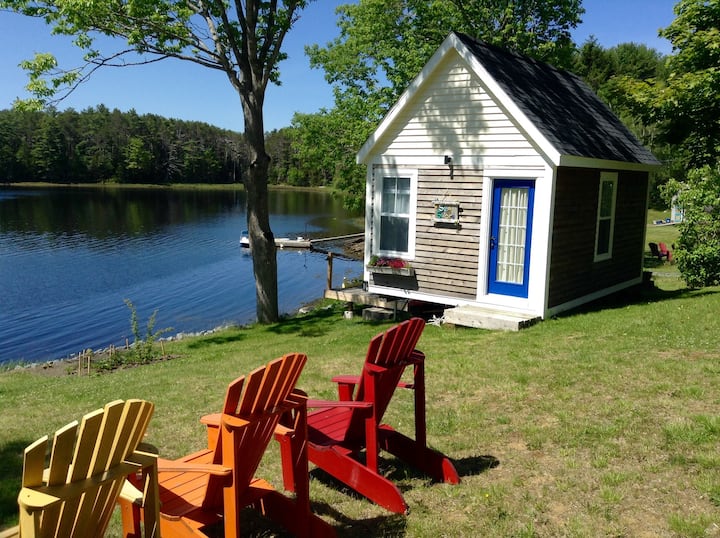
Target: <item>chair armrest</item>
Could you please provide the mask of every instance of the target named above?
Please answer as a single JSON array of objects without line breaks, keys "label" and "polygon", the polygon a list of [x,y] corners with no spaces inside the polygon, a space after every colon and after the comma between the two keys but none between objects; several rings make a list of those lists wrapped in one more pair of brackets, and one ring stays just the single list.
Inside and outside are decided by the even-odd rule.
[{"label": "chair armrest", "polygon": [[361,408],[372,408],[374,404],[372,402],[358,401],[339,401],[317,400],[308,400],[307,405],[308,408],[327,408],[338,407]]},{"label": "chair armrest", "polygon": [[332,382],[338,383],[355,385],[359,383],[361,377],[357,375],[340,375],[332,377]]},{"label": "chair armrest", "polygon": [[205,415],[200,418],[201,423],[207,426],[215,427],[219,427],[222,413],[214,413]]},{"label": "chair armrest", "polygon": [[199,464],[168,460],[158,459],[158,473],[167,472],[200,473],[209,474],[216,476],[229,476],[233,470],[228,467],[217,464]]},{"label": "chair armrest", "polygon": [[354,375],[341,375],[339,376],[333,376],[332,381],[338,384],[338,399],[342,401],[352,401],[355,388],[360,382],[360,376]]},{"label": "chair armrest", "polygon": [[151,444],[144,442],[140,442],[136,448],[136,452],[138,452],[146,454],[155,455],[159,454],[159,451],[157,447]]},{"label": "chair armrest", "polygon": [[0,538],[12,538],[19,537],[19,526],[16,526],[2,531],[0,531]]},{"label": "chair armrest", "polygon": [[221,423],[224,428],[229,429],[237,429],[246,427],[251,422],[245,419],[231,415],[223,414],[221,417]]}]

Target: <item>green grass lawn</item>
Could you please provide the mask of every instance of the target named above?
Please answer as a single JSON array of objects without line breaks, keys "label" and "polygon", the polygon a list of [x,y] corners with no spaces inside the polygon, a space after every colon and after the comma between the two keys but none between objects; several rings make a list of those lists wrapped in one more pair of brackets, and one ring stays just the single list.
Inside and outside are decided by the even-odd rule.
[{"label": "green grass lawn", "polygon": [[[452,457],[461,475],[461,485],[436,484],[389,456],[383,462],[383,471],[398,484],[411,508],[408,517],[393,515],[334,483],[318,470],[312,471],[311,493],[315,511],[336,527],[340,536],[482,537],[720,536],[720,315],[720,287],[687,292],[675,279],[666,288],[643,292],[622,302],[608,300],[515,333],[427,325],[418,347],[427,354],[428,443]],[[310,356],[298,386],[317,398],[334,398],[333,375],[359,372],[369,338],[390,325],[343,319],[341,304],[274,325],[234,329],[165,345],[175,359],[101,375],[40,375],[27,370],[0,374],[0,529],[15,523],[22,449],[37,438],[116,398],[146,398],[157,404],[147,439],[168,459],[202,448],[206,438],[198,417],[219,410],[228,381],[290,350],[304,352]],[[410,394],[397,393],[385,421],[412,435],[412,403]],[[274,441],[258,474],[281,486],[279,459]],[[253,536],[274,536],[277,530],[256,521]],[[117,519],[110,535],[119,536]]]}]

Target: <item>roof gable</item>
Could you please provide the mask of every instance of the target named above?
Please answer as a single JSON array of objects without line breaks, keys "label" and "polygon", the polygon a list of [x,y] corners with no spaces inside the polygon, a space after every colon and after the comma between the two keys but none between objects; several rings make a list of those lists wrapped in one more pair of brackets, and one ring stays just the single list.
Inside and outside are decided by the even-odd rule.
[{"label": "roof gable", "polygon": [[465,59],[479,78],[495,90],[494,95],[522,127],[553,164],[558,165],[565,164],[562,157],[623,162],[652,167],[660,164],[657,160],[579,77],[536,60],[483,43],[463,34],[452,32],[386,116],[378,128],[358,152],[358,162],[364,162],[395,119],[437,67],[444,56],[453,48]]},{"label": "roof gable", "polygon": [[654,165],[659,164],[655,157],[638,140],[580,77],[536,60],[477,41],[464,34],[455,34],[522,111],[562,155]]}]

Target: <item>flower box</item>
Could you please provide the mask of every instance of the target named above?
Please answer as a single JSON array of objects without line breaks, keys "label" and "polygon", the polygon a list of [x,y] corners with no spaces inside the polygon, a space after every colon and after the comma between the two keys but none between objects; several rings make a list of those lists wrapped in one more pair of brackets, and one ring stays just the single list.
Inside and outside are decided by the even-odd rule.
[{"label": "flower box", "polygon": [[386,266],[368,266],[367,268],[370,273],[375,273],[390,274],[404,276],[413,276],[415,273],[414,269],[410,267],[404,267],[398,268]]}]

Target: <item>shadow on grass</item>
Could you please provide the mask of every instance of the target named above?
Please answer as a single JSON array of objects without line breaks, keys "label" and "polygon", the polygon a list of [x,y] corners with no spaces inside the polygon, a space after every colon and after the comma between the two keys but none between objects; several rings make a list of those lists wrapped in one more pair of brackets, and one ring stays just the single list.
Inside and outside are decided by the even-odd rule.
[{"label": "shadow on grass", "polygon": [[[385,517],[377,517],[359,521],[351,519],[329,506],[324,504],[320,506],[312,506],[315,513],[330,517],[340,524],[338,536],[403,536],[406,532],[406,517],[401,514],[389,514]],[[381,458],[380,463],[380,474],[395,483],[398,488],[403,493],[414,488],[407,480],[426,480],[429,488],[435,482],[422,472],[399,459],[390,456]],[[496,457],[489,455],[479,455],[452,461],[461,477],[480,474],[490,469],[497,467],[500,463]],[[356,500],[364,500],[368,502],[372,502],[348,486],[320,468],[315,468],[310,473],[311,477],[324,485]]]},{"label": "shadow on grass", "polygon": [[237,333],[214,335],[206,337],[201,337],[189,343],[187,347],[193,350],[214,346],[217,346],[242,341],[246,339],[246,335],[238,331]]},{"label": "shadow on grass", "polygon": [[[339,537],[369,537],[392,536],[404,536],[406,532],[407,521],[405,515],[390,513],[385,515],[363,519],[352,519],[329,504],[324,502],[311,501],[311,509],[314,514],[327,520],[330,525],[334,527]],[[266,536],[289,537],[293,536],[277,523],[265,517],[256,510],[247,508],[242,511],[243,536]],[[207,533],[212,538],[222,538],[222,529],[215,533]],[[348,488],[347,492],[356,499],[365,499]],[[330,475],[326,475],[329,480],[334,480]],[[341,486],[345,486],[341,483],[337,482]]]},{"label": "shadow on grass", "polygon": [[481,474],[500,465],[500,460],[492,455],[482,455],[478,456],[473,456],[456,460],[452,460],[455,467],[461,477],[466,476],[472,476]]},{"label": "shadow on grass", "polygon": [[[280,335],[294,335],[311,338],[320,337],[337,330],[337,326],[338,318],[342,317],[345,307],[343,303],[335,302],[326,306],[320,307],[306,314],[287,318],[276,324],[270,326],[265,330]],[[363,324],[383,326],[387,324],[387,321],[363,321]]]},{"label": "shadow on grass", "polygon": [[22,477],[23,455],[25,448],[33,442],[33,440],[17,440],[4,445],[0,451],[0,529],[2,529],[17,524],[18,512],[17,498],[20,490]]},{"label": "shadow on grass", "polygon": [[325,504],[321,507],[317,506],[313,503],[313,511],[320,516],[326,516],[332,519],[335,523],[333,524],[339,536],[344,537],[374,537],[403,536],[406,534],[407,520],[405,516],[401,514],[388,513],[388,515],[379,516],[360,520],[350,518],[329,505]]},{"label": "shadow on grass", "polygon": [[[391,481],[403,492],[409,490],[414,487],[406,482],[409,480],[425,480],[428,485],[437,482],[420,470],[400,459],[390,455],[383,454],[379,462],[379,474]],[[481,455],[458,459],[450,459],[460,477],[476,476],[500,465],[499,459],[491,455]],[[310,472],[311,476],[328,487],[339,491],[356,499],[364,499],[365,497],[321,468],[315,468]],[[356,459],[364,464],[364,452]]]},{"label": "shadow on grass", "polygon": [[637,286],[607,296],[553,316],[558,319],[608,310],[624,308],[630,306],[706,296],[720,293],[720,289],[695,289],[685,288],[674,290],[664,290],[651,286]]}]

